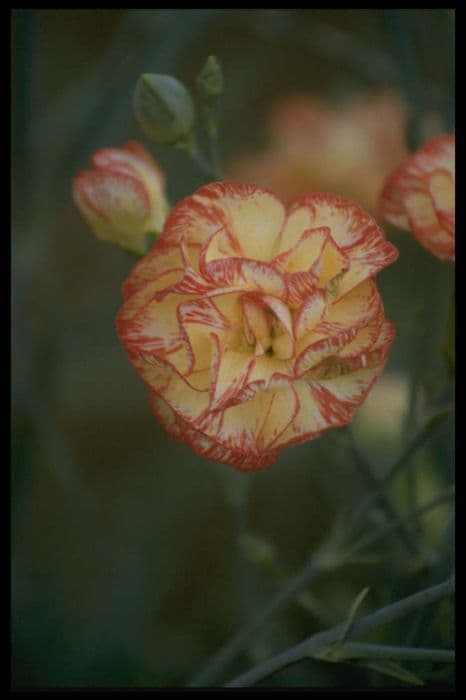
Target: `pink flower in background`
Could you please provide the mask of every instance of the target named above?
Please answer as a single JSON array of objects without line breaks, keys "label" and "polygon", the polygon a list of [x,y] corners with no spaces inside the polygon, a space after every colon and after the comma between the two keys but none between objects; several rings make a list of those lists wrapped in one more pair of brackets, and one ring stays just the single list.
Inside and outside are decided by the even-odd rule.
[{"label": "pink flower in background", "polygon": [[442,135],[430,140],[419,149],[411,158],[392,174],[386,185],[380,198],[379,211],[381,216],[392,224],[404,230],[412,232],[422,246],[442,260],[455,260],[455,135]]},{"label": "pink flower in background", "polygon": [[392,324],[385,319],[382,303],[373,276],[398,256],[375,222],[353,202],[328,194],[311,194],[296,201],[287,209],[277,197],[263,188],[228,181],[206,185],[179,203],[168,216],[164,231],[148,255],[137,263],[124,286],[124,304],[116,319],[118,334],[136,371],[147,384],[153,412],[169,433],[189,444],[196,453],[242,470],[262,469],[273,463],[282,448],[314,438],[327,429],[347,424],[383,369],[395,333]]},{"label": "pink flower in background", "polygon": [[330,191],[354,200],[368,211],[375,212],[377,200],[387,176],[409,156],[405,143],[406,109],[400,97],[388,91],[383,91],[337,105],[302,94],[283,99],[271,109],[267,123],[268,145],[264,151],[245,155],[232,161],[226,168],[229,176],[270,188],[288,203],[311,191]]},{"label": "pink flower in background", "polygon": [[164,191],[165,181],[162,171],[148,152],[137,141],[131,141],[121,148],[104,148],[95,152],[92,157],[92,169],[80,171],[75,177],[73,183],[73,198],[89,226],[98,238],[118,245],[136,253],[144,253],[146,249],[145,234],[161,232],[169,209]]}]

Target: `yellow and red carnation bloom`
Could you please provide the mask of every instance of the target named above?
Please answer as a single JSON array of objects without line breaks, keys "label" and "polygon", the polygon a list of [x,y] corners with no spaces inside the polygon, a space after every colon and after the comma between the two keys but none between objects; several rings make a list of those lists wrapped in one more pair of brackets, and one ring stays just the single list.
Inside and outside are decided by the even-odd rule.
[{"label": "yellow and red carnation bloom", "polygon": [[421,245],[442,260],[455,260],[455,135],[441,135],[428,141],[404,164],[392,174],[385,187],[380,198],[379,209],[380,216],[401,229],[412,232]]},{"label": "yellow and red carnation bloom", "polygon": [[399,255],[373,220],[354,202],[328,194],[313,194],[300,198],[287,208],[273,193],[260,187],[232,182],[208,184],[179,203],[170,213],[162,235],[145,258],[138,262],[124,285],[124,304],[117,317],[117,331],[135,369],[148,386],[153,412],[169,433],[191,445],[196,453],[242,470],[262,469],[273,463],[282,448],[316,437],[325,430],[347,424],[384,367],[394,335],[393,325],[385,319],[383,307],[373,276]]},{"label": "yellow and red carnation bloom", "polygon": [[121,148],[101,148],[92,155],[92,168],[78,172],[73,181],[73,196],[75,202],[89,226],[98,238],[113,243],[138,254],[144,253],[146,248],[145,234],[161,232],[169,209],[165,194],[165,178],[157,163],[142,145],[135,141],[131,141]]},{"label": "yellow and red carnation bloom", "polygon": [[237,157],[225,169],[235,180],[243,178],[272,190],[287,203],[312,191],[330,191],[358,202],[365,210],[374,213],[381,190],[389,174],[408,157],[405,135],[407,119],[407,108],[397,93],[386,90],[365,95],[337,105],[305,93],[299,93],[279,100],[270,110],[266,125],[268,144],[262,151]]}]

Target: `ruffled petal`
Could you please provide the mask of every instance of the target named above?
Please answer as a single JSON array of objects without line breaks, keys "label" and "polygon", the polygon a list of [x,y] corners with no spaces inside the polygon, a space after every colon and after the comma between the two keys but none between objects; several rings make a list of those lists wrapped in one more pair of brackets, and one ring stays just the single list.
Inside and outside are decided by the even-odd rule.
[{"label": "ruffled petal", "polygon": [[301,376],[327,357],[340,352],[346,346],[354,340],[359,331],[367,326],[381,311],[381,301],[373,280],[367,280],[354,289],[336,303],[328,307],[326,314],[312,330],[298,340],[297,347],[298,353],[295,364],[295,371],[297,376]]},{"label": "ruffled petal", "polygon": [[210,298],[200,299],[190,299],[179,304],[176,311],[180,327],[185,333],[192,353],[193,363],[188,374],[210,368],[212,360],[211,353],[212,342],[211,334],[214,329],[217,334],[231,330],[231,325],[229,321],[219,310],[214,301]]},{"label": "ruffled petal", "polygon": [[228,448],[209,437],[204,433],[195,429],[185,421],[158,395],[151,392],[149,396],[155,416],[170,435],[188,444],[195,453],[205,458],[223,463],[241,471],[250,471],[263,469],[269,466],[277,459],[278,451],[265,452],[260,455],[252,455],[247,452],[236,451]]},{"label": "ruffled petal", "polygon": [[211,339],[213,347],[211,392],[210,410],[214,411],[236,403],[238,395],[247,383],[248,378],[255,361],[254,355],[246,353],[244,350],[237,350],[222,346],[221,342],[216,334],[212,334]]},{"label": "ruffled petal", "polygon": [[182,278],[184,265],[180,247],[176,245],[163,245],[159,239],[149,252],[134,266],[129,277],[128,277],[123,286],[123,294],[125,301],[143,286],[149,283],[153,283],[160,279],[161,283],[158,289],[162,289],[170,286]]},{"label": "ruffled petal", "polygon": [[214,232],[226,227],[231,235],[235,238],[243,257],[263,261],[270,260],[273,247],[285,220],[285,208],[279,199],[269,191],[255,186],[225,181],[208,184],[201,188],[193,195],[187,198],[173,209],[166,223],[164,237],[171,241],[179,241],[182,236],[186,236],[189,243],[205,243]]},{"label": "ruffled petal", "polygon": [[244,451],[256,456],[273,448],[273,444],[286,429],[298,412],[298,402],[296,394],[291,384],[287,385],[277,390],[270,390],[259,393],[251,400],[226,409],[223,413],[223,418],[221,426],[216,435],[216,440],[229,449]]},{"label": "ruffled petal", "polygon": [[182,374],[191,370],[193,365],[193,358],[187,341],[179,325],[177,314],[178,306],[189,298],[183,295],[169,294],[159,301],[152,303],[146,298],[150,289],[147,284],[130,297],[117,316],[116,325],[121,340],[127,352],[132,354],[151,355],[155,358],[168,361]]},{"label": "ruffled petal", "polygon": [[427,142],[405,163],[392,174],[382,192],[379,203],[379,212],[382,217],[394,225],[404,230],[411,231],[422,245],[433,254],[443,260],[455,260],[455,141],[453,135],[442,135]]},{"label": "ruffled petal", "polygon": [[[177,413],[186,421],[193,423],[204,415],[208,407],[209,399],[208,392],[194,388],[171,366],[167,363],[149,356],[137,355],[129,355],[130,360],[139,375],[151,391],[161,396],[171,407]],[[209,374],[208,370],[205,374]]]}]

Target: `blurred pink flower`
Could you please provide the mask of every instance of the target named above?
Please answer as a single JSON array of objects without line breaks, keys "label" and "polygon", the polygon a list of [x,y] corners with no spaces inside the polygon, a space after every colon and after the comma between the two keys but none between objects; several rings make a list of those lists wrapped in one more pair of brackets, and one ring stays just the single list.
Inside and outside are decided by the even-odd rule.
[{"label": "blurred pink flower", "polygon": [[301,93],[281,100],[270,111],[266,128],[270,143],[264,151],[243,155],[233,160],[226,168],[228,176],[270,188],[287,202],[313,191],[330,191],[353,200],[369,212],[375,212],[377,200],[388,174],[409,156],[405,143],[406,109],[400,97],[388,91],[383,91],[340,104],[333,104]]}]

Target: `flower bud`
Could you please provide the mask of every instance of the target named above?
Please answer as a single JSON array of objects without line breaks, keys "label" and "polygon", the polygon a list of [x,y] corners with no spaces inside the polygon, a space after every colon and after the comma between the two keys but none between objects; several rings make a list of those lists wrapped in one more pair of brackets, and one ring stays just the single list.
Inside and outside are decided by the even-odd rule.
[{"label": "flower bud", "polygon": [[215,56],[210,55],[207,60],[203,68],[197,77],[197,82],[202,95],[207,102],[213,102],[223,91],[223,74],[220,62],[218,60]]},{"label": "flower bud", "polygon": [[86,221],[96,236],[137,254],[144,254],[147,248],[146,235],[158,233],[162,231],[169,208],[164,192],[165,178],[159,166],[141,144],[135,141],[131,141],[121,148],[103,148],[95,152],[92,157],[92,168],[78,172],[73,181],[73,198]]},{"label": "flower bud", "polygon": [[182,83],[169,75],[151,74],[144,74],[138,79],[134,99],[134,110],[139,123],[144,132],[154,140],[161,143],[174,144],[185,138],[192,131],[195,115],[193,102],[189,93]]}]

